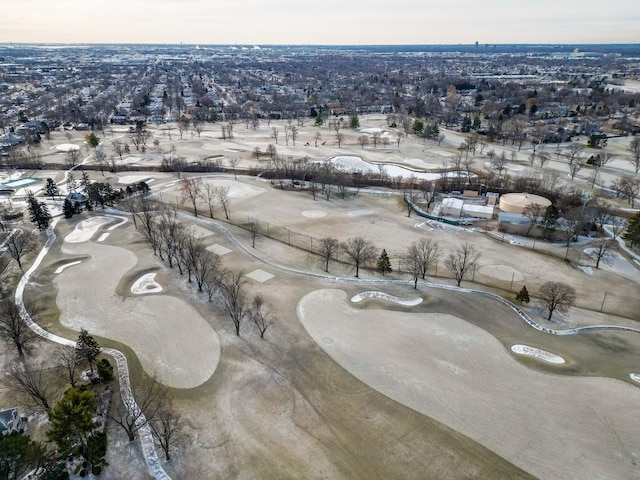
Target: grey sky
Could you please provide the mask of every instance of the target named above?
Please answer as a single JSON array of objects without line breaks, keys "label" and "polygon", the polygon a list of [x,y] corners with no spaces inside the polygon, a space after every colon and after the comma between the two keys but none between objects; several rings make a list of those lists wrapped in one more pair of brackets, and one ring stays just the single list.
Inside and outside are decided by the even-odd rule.
[{"label": "grey sky", "polygon": [[94,4],[78,0],[21,0],[3,5],[0,20],[0,42],[174,43],[221,44],[396,44],[481,43],[640,43],[640,11],[635,0],[485,0],[440,0],[323,0],[311,2],[307,0],[230,0],[226,2],[206,0],[109,0]]}]

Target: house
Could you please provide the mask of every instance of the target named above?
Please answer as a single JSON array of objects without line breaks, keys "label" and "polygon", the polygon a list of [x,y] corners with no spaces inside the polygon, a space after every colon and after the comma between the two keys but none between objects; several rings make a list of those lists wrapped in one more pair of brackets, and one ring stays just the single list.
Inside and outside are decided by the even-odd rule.
[{"label": "house", "polygon": [[87,207],[88,198],[84,195],[80,193],[76,192],[70,192],[65,199],[70,201],[74,208],[78,212],[82,211]]},{"label": "house", "polygon": [[18,417],[18,412],[16,407],[7,409],[0,410],[0,434],[4,435],[9,434],[13,432],[19,432],[25,428],[26,424],[26,417]]}]

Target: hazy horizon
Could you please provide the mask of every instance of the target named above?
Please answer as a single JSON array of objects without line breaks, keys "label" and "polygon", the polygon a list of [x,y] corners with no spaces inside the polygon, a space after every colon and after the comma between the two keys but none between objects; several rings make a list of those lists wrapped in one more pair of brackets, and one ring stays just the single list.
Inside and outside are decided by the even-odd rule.
[{"label": "hazy horizon", "polygon": [[488,0],[482,3],[463,0],[454,4],[436,4],[427,0],[400,0],[394,3],[380,0],[355,0],[348,3],[336,0],[329,0],[319,3],[282,0],[275,4],[266,0],[237,0],[221,7],[204,0],[129,0],[114,0],[97,10],[78,0],[26,0],[5,5],[0,23],[0,43],[182,44],[205,45],[437,45],[494,44],[635,44],[640,42],[637,28],[640,23],[640,10],[631,0],[611,0],[604,9],[601,1],[591,0],[557,2],[550,0],[524,0],[516,4],[511,0]]}]

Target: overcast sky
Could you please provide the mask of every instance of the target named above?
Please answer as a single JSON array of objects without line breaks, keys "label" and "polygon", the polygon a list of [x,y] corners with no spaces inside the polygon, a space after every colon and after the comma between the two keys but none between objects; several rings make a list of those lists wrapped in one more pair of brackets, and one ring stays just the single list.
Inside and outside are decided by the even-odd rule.
[{"label": "overcast sky", "polygon": [[636,0],[387,0],[206,0],[104,0],[97,2],[82,0],[16,0],[3,3],[0,19],[0,42],[103,43],[268,44],[404,44],[511,43],[640,43],[640,9]]}]

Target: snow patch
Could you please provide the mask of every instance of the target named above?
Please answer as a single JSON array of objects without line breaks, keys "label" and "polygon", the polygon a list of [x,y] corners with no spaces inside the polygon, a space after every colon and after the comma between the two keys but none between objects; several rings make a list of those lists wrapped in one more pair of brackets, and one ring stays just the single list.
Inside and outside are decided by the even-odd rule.
[{"label": "snow patch", "polygon": [[542,360],[549,363],[558,364],[562,364],[566,363],[563,358],[550,352],[526,345],[516,344],[511,347],[512,351],[517,354],[531,356]]},{"label": "snow patch", "polygon": [[415,297],[403,298],[394,296],[383,292],[377,291],[366,291],[353,296],[351,299],[352,302],[357,303],[362,301],[367,298],[374,298],[384,300],[393,303],[406,306],[414,306],[418,305],[423,302],[423,297]]},{"label": "snow patch", "polygon": [[629,375],[632,380],[636,382],[640,383],[640,373],[630,373]]},{"label": "snow patch", "polygon": [[155,277],[156,273],[150,273],[142,276],[137,280],[135,281],[131,287],[131,292],[137,295],[149,293],[155,293],[160,292],[163,290],[162,286],[155,281]]},{"label": "snow patch", "polygon": [[90,240],[100,227],[112,221],[111,218],[104,216],[96,216],[80,222],[76,225],[75,229],[66,236],[64,241],[67,243],[82,243]]},{"label": "snow patch", "polygon": [[75,261],[63,265],[57,268],[54,273],[57,274],[61,273],[62,272],[67,268],[81,263],[81,261]]}]

